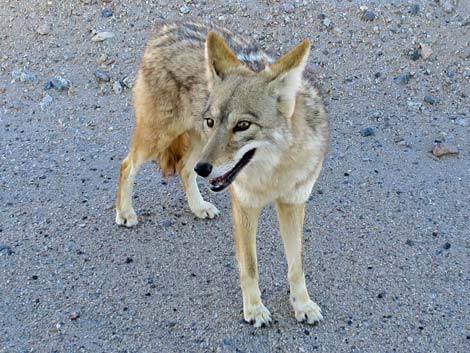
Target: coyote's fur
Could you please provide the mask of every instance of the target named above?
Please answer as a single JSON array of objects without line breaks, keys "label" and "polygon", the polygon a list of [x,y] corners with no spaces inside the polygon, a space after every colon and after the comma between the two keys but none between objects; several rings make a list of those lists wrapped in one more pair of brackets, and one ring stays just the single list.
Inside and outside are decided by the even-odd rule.
[{"label": "coyote's fur", "polygon": [[237,257],[239,265],[245,320],[259,326],[271,322],[270,313],[262,303],[259,289],[256,250],[256,231],[260,211],[268,203],[275,202],[287,259],[291,301],[297,320],[312,323],[322,319],[320,308],[309,298],[305,282],[302,261],[302,239],[305,204],[321,169],[328,143],[328,124],[325,109],[317,92],[303,76],[310,49],[310,42],[306,39],[276,61],[252,43],[222,28],[209,24],[183,23],[162,25],[154,31],[145,49],[134,90],[135,127],[128,156],[122,161],[117,196],[116,223],[130,227],[137,223],[137,217],[132,206],[132,188],[136,174],[145,161],[156,158],[164,175],[179,173],[192,212],[199,218],[214,218],[219,212],[216,207],[202,198],[196,182],[196,173],[205,178],[213,191],[218,192],[230,186]]}]

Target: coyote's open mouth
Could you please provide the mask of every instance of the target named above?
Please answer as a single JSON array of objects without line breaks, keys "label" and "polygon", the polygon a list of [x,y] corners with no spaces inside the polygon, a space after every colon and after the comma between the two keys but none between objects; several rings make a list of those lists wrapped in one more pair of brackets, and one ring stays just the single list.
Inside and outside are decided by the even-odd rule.
[{"label": "coyote's open mouth", "polygon": [[250,162],[256,150],[257,149],[251,149],[243,155],[243,157],[237,162],[233,168],[221,176],[209,180],[210,188],[213,192],[219,192],[223,190],[229,186],[233,181],[238,173]]}]

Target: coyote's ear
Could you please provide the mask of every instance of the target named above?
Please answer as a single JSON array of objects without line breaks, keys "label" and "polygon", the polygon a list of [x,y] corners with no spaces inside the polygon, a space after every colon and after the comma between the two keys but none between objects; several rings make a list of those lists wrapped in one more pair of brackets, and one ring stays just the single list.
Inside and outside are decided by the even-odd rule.
[{"label": "coyote's ear", "polygon": [[269,88],[271,94],[277,97],[278,103],[278,109],[286,116],[291,117],[294,112],[296,96],[301,86],[303,72],[306,65],[310,49],[310,41],[307,39],[304,40],[276,61],[276,62],[265,69],[265,73],[270,81]]},{"label": "coyote's ear", "polygon": [[223,80],[226,75],[232,70],[242,66],[240,61],[235,54],[229,47],[221,36],[214,32],[209,32],[206,40],[205,51],[205,57],[208,83],[210,90],[215,82],[213,81]]}]

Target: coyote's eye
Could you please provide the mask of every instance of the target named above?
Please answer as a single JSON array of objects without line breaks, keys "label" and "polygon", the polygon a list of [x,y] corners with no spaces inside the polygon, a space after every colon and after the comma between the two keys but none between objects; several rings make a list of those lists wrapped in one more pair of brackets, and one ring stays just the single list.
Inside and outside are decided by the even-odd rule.
[{"label": "coyote's eye", "polygon": [[206,125],[210,128],[212,128],[214,125],[214,120],[211,118],[207,118],[205,119]]},{"label": "coyote's eye", "polygon": [[244,131],[248,129],[251,125],[252,124],[248,121],[239,121],[233,129],[233,132],[242,131]]}]

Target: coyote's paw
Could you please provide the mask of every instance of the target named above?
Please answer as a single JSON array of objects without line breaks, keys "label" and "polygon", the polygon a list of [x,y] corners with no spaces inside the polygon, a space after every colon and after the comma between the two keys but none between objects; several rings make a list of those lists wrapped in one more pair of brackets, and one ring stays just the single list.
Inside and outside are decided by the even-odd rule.
[{"label": "coyote's paw", "polygon": [[192,212],[199,218],[203,219],[208,218],[212,219],[220,213],[218,209],[213,205],[210,202],[204,201],[203,202],[190,207]]},{"label": "coyote's paw", "polygon": [[116,210],[116,216],[115,220],[117,224],[121,226],[131,227],[137,224],[138,222],[137,216],[134,210],[130,209],[129,211],[125,212]]},{"label": "coyote's paw", "polygon": [[244,319],[246,322],[254,325],[254,327],[258,327],[267,326],[271,324],[271,315],[268,309],[262,304],[249,306],[244,310]]},{"label": "coyote's paw", "polygon": [[297,321],[302,322],[306,321],[309,324],[314,324],[314,323],[322,320],[323,318],[320,307],[316,303],[311,300],[307,301],[309,302],[303,303],[298,303],[291,301],[294,308],[295,313],[295,317]]}]

